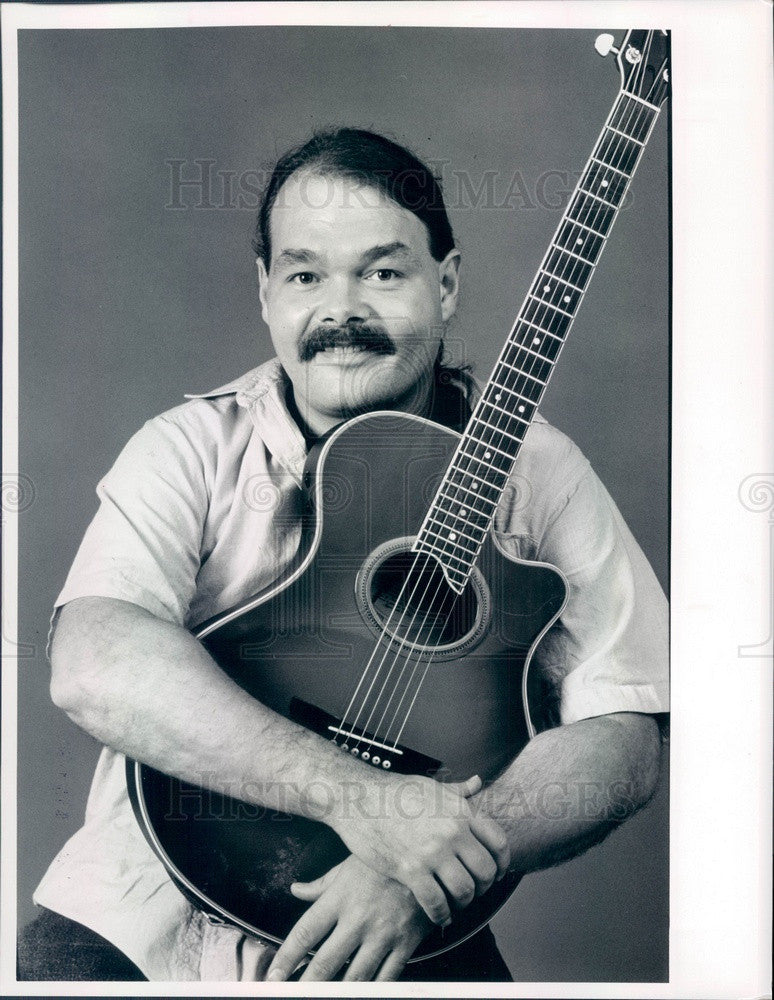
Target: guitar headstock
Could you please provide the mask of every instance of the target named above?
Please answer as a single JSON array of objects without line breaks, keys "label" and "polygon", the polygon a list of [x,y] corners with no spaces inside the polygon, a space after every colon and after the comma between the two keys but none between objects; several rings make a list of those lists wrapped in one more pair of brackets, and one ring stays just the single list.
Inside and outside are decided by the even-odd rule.
[{"label": "guitar headstock", "polygon": [[594,46],[603,57],[611,51],[615,54],[621,77],[622,90],[659,107],[669,94],[669,34],[660,30],[628,30],[618,48],[613,46],[614,38],[611,34],[599,35]]}]

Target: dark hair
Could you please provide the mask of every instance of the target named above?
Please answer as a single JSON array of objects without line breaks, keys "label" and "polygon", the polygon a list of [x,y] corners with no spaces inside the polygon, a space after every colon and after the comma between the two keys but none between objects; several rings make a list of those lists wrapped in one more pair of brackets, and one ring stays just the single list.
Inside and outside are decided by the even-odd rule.
[{"label": "dark hair", "polygon": [[430,170],[407,149],[378,134],[361,129],[342,128],[315,133],[309,141],[289,152],[278,161],[263,195],[252,245],[254,250],[268,269],[271,256],[270,231],[270,215],[281,186],[296,172],[305,169],[318,174],[353,178],[382,192],[399,205],[416,215],[426,226],[431,254],[438,261],[442,261],[454,246],[454,239],[439,183]]}]

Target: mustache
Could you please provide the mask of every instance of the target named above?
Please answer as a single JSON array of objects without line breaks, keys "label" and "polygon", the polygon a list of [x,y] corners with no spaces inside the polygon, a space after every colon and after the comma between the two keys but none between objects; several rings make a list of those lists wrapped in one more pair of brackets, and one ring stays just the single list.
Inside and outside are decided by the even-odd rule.
[{"label": "mustache", "polygon": [[309,331],[301,340],[298,347],[299,362],[309,362],[316,354],[328,348],[343,347],[355,347],[381,354],[390,355],[395,353],[395,345],[385,330],[378,326],[365,323],[355,323],[342,326],[332,326],[320,325]]}]

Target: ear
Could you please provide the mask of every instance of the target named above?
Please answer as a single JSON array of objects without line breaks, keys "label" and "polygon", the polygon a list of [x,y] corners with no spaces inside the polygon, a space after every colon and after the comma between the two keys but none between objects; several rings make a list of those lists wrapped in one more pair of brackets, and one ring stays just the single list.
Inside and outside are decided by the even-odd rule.
[{"label": "ear", "polygon": [[261,305],[261,314],[263,319],[267,326],[269,325],[268,316],[267,298],[268,278],[268,274],[262,258],[256,258],[256,265],[258,273],[259,293],[259,297]]},{"label": "ear", "polygon": [[454,314],[456,310],[459,292],[459,273],[461,257],[460,252],[453,248],[439,264],[440,298],[443,322],[448,321]]}]

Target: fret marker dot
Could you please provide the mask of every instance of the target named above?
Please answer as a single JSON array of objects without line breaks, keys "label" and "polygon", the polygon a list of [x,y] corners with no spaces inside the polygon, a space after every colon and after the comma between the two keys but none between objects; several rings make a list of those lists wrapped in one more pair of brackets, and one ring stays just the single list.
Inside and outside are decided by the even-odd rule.
[{"label": "fret marker dot", "polygon": [[550,284],[547,284],[543,286],[543,291],[547,293],[551,292],[551,288]]},{"label": "fret marker dot", "polygon": [[542,339],[538,336],[536,336],[535,338],[534,336],[532,343],[536,345],[540,343],[540,339]]},{"label": "fret marker dot", "polygon": [[463,517],[467,515],[467,511],[464,507],[460,507],[459,512],[460,516],[464,516]]},{"label": "fret marker dot", "polygon": [[524,405],[519,405],[517,409],[519,410],[517,411],[522,413],[526,410],[525,409]]},{"label": "fret marker dot", "polygon": [[571,299],[572,298],[568,295],[566,295],[565,297],[564,295],[563,302],[566,303],[570,303]]},{"label": "fret marker dot", "polygon": [[581,245],[583,244],[583,240],[582,238],[578,238],[576,241],[576,245]]},{"label": "fret marker dot", "polygon": [[457,536],[455,532],[451,531],[453,532],[449,532],[448,538],[453,541],[456,540]]},{"label": "fret marker dot", "polygon": [[601,182],[601,186],[603,187],[607,187],[608,185],[608,181],[605,179],[604,178]]},{"label": "fret marker dot", "polygon": [[501,393],[497,393],[494,397],[495,400],[498,401],[501,399]]},{"label": "fret marker dot", "polygon": [[492,453],[490,451],[486,451],[484,457],[487,459],[491,458]]},{"label": "fret marker dot", "polygon": [[471,485],[471,489],[473,490],[477,490],[478,488],[478,484],[474,482]]}]

